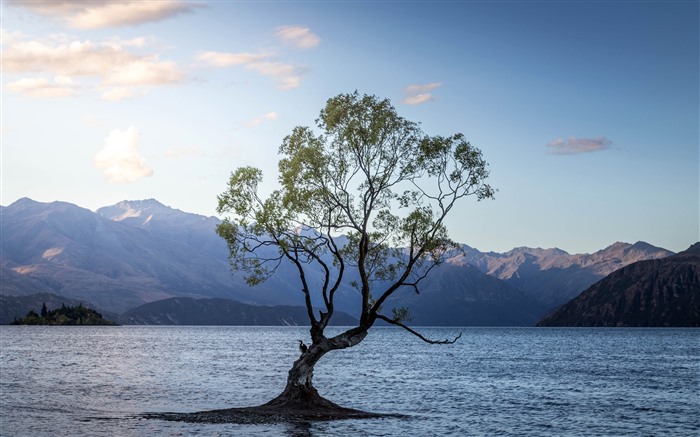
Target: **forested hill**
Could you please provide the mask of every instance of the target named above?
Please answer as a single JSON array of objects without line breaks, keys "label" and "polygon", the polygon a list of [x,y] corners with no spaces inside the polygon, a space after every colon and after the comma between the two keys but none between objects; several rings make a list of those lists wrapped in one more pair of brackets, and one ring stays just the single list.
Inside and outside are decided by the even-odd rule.
[{"label": "forested hill", "polygon": [[59,308],[49,311],[44,303],[39,313],[32,311],[28,312],[26,316],[21,319],[16,320],[11,324],[18,325],[92,325],[117,325],[112,321],[104,319],[100,313],[92,309],[84,307],[80,305],[76,307],[67,306],[63,305]]}]

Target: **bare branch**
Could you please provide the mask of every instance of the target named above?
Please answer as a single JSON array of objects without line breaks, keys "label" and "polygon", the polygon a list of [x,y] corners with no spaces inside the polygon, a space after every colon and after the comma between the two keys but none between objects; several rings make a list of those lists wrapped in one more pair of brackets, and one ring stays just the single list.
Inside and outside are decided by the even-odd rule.
[{"label": "bare branch", "polygon": [[380,314],[376,314],[376,317],[389,323],[393,325],[401,327],[420,339],[425,342],[431,344],[452,344],[456,342],[462,335],[461,331],[455,338],[451,340],[447,339],[443,340],[432,340],[427,338],[418,332],[409,327],[403,323],[399,322]]}]

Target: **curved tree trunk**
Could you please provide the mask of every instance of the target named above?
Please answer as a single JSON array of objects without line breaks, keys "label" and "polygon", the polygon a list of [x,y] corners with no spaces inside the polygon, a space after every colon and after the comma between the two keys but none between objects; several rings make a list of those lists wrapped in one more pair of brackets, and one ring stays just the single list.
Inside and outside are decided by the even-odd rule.
[{"label": "curved tree trunk", "polygon": [[239,423],[243,424],[260,423],[297,422],[307,422],[311,420],[333,420],[353,418],[370,418],[387,417],[387,414],[372,413],[340,406],[320,396],[313,384],[313,373],[316,363],[328,352],[353,346],[361,342],[365,337],[369,328],[365,325],[351,329],[330,339],[323,336],[321,331],[313,332],[314,342],[294,363],[288,374],[287,385],[282,393],[267,403],[259,406],[187,413],[151,413],[144,415],[145,418],[198,423]]},{"label": "curved tree trunk", "polygon": [[367,330],[351,330],[330,339],[322,337],[312,344],[307,351],[296,360],[289,372],[286,387],[282,393],[264,405],[271,407],[282,407],[292,409],[308,409],[336,411],[343,410],[353,411],[340,406],[320,396],[318,392],[313,385],[313,375],[314,367],[323,356],[333,350],[342,349],[353,346],[361,342],[367,334]]}]

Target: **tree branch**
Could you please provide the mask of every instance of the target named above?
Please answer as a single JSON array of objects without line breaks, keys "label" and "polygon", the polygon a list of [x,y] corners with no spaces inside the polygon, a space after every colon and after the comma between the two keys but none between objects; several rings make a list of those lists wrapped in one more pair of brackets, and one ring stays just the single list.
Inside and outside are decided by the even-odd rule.
[{"label": "tree branch", "polygon": [[432,340],[427,338],[418,332],[414,330],[406,325],[402,323],[389,318],[385,316],[380,314],[376,314],[376,317],[389,323],[393,325],[401,327],[420,339],[425,342],[431,344],[452,344],[456,342],[462,335],[461,331],[454,339],[450,340],[447,339],[443,340]]}]

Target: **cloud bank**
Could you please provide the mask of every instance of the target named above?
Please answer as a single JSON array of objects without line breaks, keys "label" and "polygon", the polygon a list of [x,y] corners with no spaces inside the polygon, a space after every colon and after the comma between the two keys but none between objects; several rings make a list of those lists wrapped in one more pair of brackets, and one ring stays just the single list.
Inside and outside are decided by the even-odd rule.
[{"label": "cloud bank", "polygon": [[121,1],[109,0],[93,1],[75,0],[71,1],[65,0],[12,0],[8,3],[15,6],[22,6],[42,15],[62,18],[70,28],[89,29],[134,25],[163,20],[180,14],[192,12],[202,6],[193,3],[180,0],[137,1]]},{"label": "cloud bank", "polygon": [[139,154],[140,140],[140,134],[133,125],[124,131],[117,129],[113,130],[105,140],[104,146],[97,154],[94,158],[94,163],[97,168],[101,170],[109,183],[124,183],[133,182],[145,177],[149,177],[153,175],[153,170],[147,166],[144,158]]},{"label": "cloud bank", "polygon": [[435,83],[421,84],[414,84],[407,86],[404,90],[405,97],[403,103],[410,105],[416,105],[428,102],[434,99],[433,95],[429,92],[441,86],[443,84],[439,82],[433,82]]},{"label": "cloud bank", "polygon": [[127,41],[113,40],[97,43],[91,41],[69,40],[66,36],[58,35],[45,40],[14,40],[4,48],[3,59],[3,69],[5,74],[41,74],[55,77],[54,82],[49,81],[46,77],[26,77],[7,85],[8,90],[35,97],[62,97],[75,95],[83,86],[78,80],[83,79],[98,79],[98,89],[102,90],[104,100],[118,100],[143,94],[146,87],[174,84],[184,81],[186,75],[174,62],[161,60],[157,54],[145,54],[134,51],[134,47],[140,48],[146,45],[146,40],[142,38]]},{"label": "cloud bank", "polygon": [[552,141],[547,144],[549,154],[558,155],[574,155],[588,153],[605,150],[610,148],[612,141],[604,137],[590,138],[580,138],[570,137],[567,139],[557,139]]},{"label": "cloud bank", "polygon": [[64,97],[73,96],[78,92],[80,87],[70,77],[62,76],[55,76],[52,81],[45,78],[26,78],[6,84],[6,88],[10,91],[19,93],[34,97],[43,98]]}]

